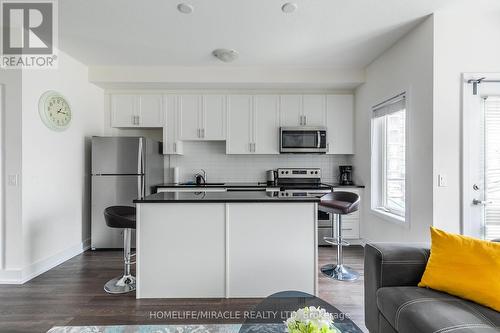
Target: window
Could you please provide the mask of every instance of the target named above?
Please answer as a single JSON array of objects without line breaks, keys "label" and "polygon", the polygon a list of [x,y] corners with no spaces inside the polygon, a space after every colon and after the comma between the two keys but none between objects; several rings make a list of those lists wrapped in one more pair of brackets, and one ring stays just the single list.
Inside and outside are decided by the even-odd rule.
[{"label": "window", "polygon": [[372,210],[373,210],[386,216],[395,218],[399,222],[405,221],[406,211],[406,150],[407,146],[406,139],[406,97],[404,93],[374,107],[373,106],[372,123],[372,157],[371,161],[372,173]]}]

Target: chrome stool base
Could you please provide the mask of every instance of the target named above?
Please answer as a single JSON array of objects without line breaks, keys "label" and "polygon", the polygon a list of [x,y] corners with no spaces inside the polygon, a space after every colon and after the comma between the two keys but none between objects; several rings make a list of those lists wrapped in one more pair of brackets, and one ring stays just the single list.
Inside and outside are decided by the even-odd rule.
[{"label": "chrome stool base", "polygon": [[114,294],[119,294],[131,292],[136,290],[136,280],[134,276],[130,275],[123,275],[125,276],[115,278],[109,281],[105,284],[104,289],[107,293]]},{"label": "chrome stool base", "polygon": [[330,278],[342,281],[356,281],[359,277],[359,273],[353,269],[347,266],[343,265],[338,265],[328,264],[321,267],[321,272],[326,276]]}]

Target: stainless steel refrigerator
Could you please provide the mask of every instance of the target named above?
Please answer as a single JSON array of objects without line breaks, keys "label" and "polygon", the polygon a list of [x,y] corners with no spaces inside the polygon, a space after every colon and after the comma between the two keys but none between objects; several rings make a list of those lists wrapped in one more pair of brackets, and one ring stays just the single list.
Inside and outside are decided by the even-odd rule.
[{"label": "stainless steel refrigerator", "polygon": [[92,157],[91,176],[92,180],[91,201],[91,249],[112,248],[123,248],[122,229],[110,228],[105,223],[103,212],[106,207],[116,205],[134,206],[133,200],[151,193],[153,186],[162,183],[164,171],[163,156],[160,151],[159,143],[143,137],[92,137]]}]

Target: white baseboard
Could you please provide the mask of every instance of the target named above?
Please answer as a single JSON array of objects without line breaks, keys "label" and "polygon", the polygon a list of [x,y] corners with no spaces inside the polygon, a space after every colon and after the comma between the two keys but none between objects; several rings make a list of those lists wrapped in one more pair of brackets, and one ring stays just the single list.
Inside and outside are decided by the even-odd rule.
[{"label": "white baseboard", "polygon": [[41,274],[78,255],[82,253],[90,248],[90,238],[81,243],[68,248],[65,250],[45,259],[40,260],[28,266],[21,270],[0,270],[0,284],[23,284]]}]

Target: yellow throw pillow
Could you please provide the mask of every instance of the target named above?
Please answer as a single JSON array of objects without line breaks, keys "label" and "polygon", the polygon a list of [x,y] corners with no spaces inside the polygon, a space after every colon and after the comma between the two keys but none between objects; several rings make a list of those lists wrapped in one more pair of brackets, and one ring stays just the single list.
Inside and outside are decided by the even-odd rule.
[{"label": "yellow throw pillow", "polygon": [[485,241],[470,237],[453,234],[431,227],[431,254],[421,281],[417,286],[430,288],[463,298],[491,308],[500,312],[500,243]]}]

